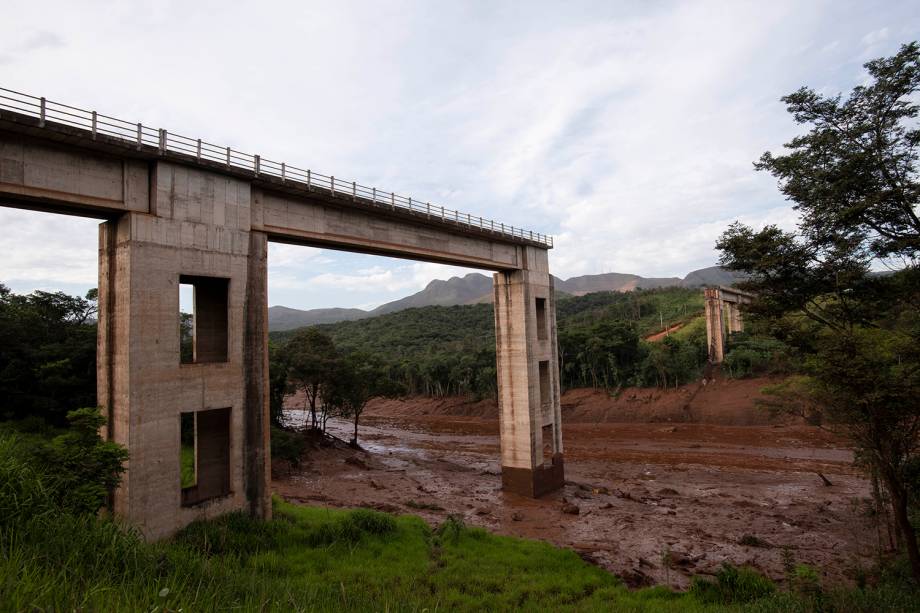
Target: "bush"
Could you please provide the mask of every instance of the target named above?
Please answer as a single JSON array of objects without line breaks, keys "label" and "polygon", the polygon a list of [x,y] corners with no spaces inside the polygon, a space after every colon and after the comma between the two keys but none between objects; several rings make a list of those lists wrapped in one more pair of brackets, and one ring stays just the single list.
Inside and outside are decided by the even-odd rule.
[{"label": "bush", "polygon": [[339,518],[333,522],[321,525],[309,539],[313,545],[330,545],[338,543],[354,544],[360,541],[366,536],[386,536],[396,532],[397,528],[396,520],[392,515],[367,509],[357,509]]},{"label": "bush", "polygon": [[776,588],[772,581],[755,570],[747,567],[736,567],[728,563],[724,563],[722,568],[716,573],[716,581],[714,582],[698,577],[694,578],[691,584],[690,594],[700,602],[706,604],[746,604],[773,594]]},{"label": "bush", "polygon": [[299,465],[306,446],[306,443],[302,434],[275,427],[271,427],[271,458],[290,462],[294,467]]},{"label": "bush", "polygon": [[723,366],[732,378],[742,378],[752,376],[775,374],[790,372],[793,355],[792,348],[783,342],[774,338],[752,337],[742,333],[731,335],[729,342],[729,350],[724,357]]},{"label": "bush", "polygon": [[67,431],[53,438],[51,442],[36,449],[36,457],[43,466],[58,503],[62,509],[76,514],[95,513],[105,504],[108,494],[118,486],[124,469],[123,463],[128,457],[127,451],[116,443],[102,440],[98,431],[105,422],[98,408],[83,408],[72,411],[66,415],[71,427]]}]

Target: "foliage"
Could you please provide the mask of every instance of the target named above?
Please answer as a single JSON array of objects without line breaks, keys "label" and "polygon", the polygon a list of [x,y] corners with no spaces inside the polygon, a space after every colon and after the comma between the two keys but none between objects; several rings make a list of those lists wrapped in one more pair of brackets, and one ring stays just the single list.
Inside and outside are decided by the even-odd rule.
[{"label": "foliage", "polygon": [[[787,155],[764,154],[755,167],[772,173],[801,216],[798,232],[785,232],[772,225],[758,231],[736,223],[718,240],[722,265],[752,275],[743,285],[758,295],[748,312],[782,330],[807,330],[809,334],[791,334],[782,340],[793,344],[803,357],[806,376],[775,390],[774,408],[785,405],[798,414],[807,413],[851,438],[863,463],[885,484],[901,539],[905,543],[915,578],[920,583],[920,550],[908,507],[914,498],[910,468],[918,462],[920,423],[920,267],[916,266],[920,248],[920,191],[916,149],[919,142],[917,94],[920,89],[920,46],[914,43],[903,46],[897,55],[866,63],[870,81],[853,89],[848,99],[824,97],[805,87],[783,99],[796,122],[811,128],[787,144]],[[899,258],[902,267],[890,275],[869,274],[871,266],[885,259]]]},{"label": "foliage", "polygon": [[[22,463],[18,465],[26,477],[17,477],[16,482],[23,484],[30,480],[42,489],[43,504],[51,504],[48,508],[59,509],[74,514],[93,514],[103,507],[110,491],[117,487],[124,469],[123,464],[128,456],[127,451],[115,443],[102,440],[98,429],[105,423],[97,408],[84,408],[67,413],[70,427],[60,431],[32,433],[23,430],[18,423],[7,424],[2,432],[14,432],[7,442],[8,457],[16,457]],[[23,496],[29,497],[36,492],[29,494],[23,489]],[[40,480],[38,474],[45,475]]]},{"label": "foliage", "polygon": [[760,336],[753,336],[743,333],[735,333],[730,339],[729,348],[724,357],[723,366],[731,377],[738,378],[788,373],[793,370],[794,358],[794,349],[785,343],[775,338]]},{"label": "foliage", "polygon": [[[699,317],[703,304],[699,289],[666,288],[628,292],[599,292],[576,297],[558,297],[556,304],[561,379],[565,387],[589,386],[611,388],[626,385],[671,385],[676,381],[683,383],[695,378],[706,361],[704,321]],[[390,379],[405,393],[435,396],[470,395],[479,398],[495,396],[497,383],[493,308],[488,304],[415,308],[361,320],[318,326],[318,330],[329,336],[342,354],[361,353],[379,360]],[[657,344],[644,342],[640,338],[660,330],[662,322],[669,324],[687,322],[694,335],[684,335],[682,330],[672,335],[693,348],[681,348],[679,360],[658,355],[657,369],[645,362]],[[299,331],[271,333],[272,342],[282,346]],[[675,372],[669,370],[673,364],[680,369]]]},{"label": "foliage", "polygon": [[269,396],[270,418],[272,426],[279,428],[283,427],[284,398],[293,390],[290,380],[290,368],[287,355],[281,351],[277,344],[270,340],[268,345],[269,359]]},{"label": "foliage", "polygon": [[271,443],[271,457],[289,462],[294,466],[299,465],[304,451],[306,447],[306,442],[302,433],[294,432],[272,426],[270,437]]},{"label": "foliage", "polygon": [[[305,397],[305,409],[309,409],[311,417],[311,428],[321,427],[325,432],[325,422],[330,413],[327,401],[330,395],[325,392],[333,376],[340,368],[340,356],[332,339],[314,326],[296,330],[292,337],[279,351],[278,361],[286,366],[289,380],[295,388],[303,392]],[[322,409],[322,415],[318,414],[318,402]]]},{"label": "foliage", "polygon": [[[329,380],[325,383],[323,402],[331,407],[331,411],[336,415],[352,420],[354,427],[352,445],[357,447],[359,420],[369,400],[374,397],[384,397],[398,395],[399,387],[389,378],[381,361],[374,356],[360,353],[351,353],[335,365],[329,374]],[[295,337],[291,342],[297,342]]]},{"label": "foliage", "polygon": [[746,604],[768,596],[775,591],[775,585],[767,578],[755,570],[747,567],[738,567],[725,563],[716,573],[714,582],[697,577],[693,580],[689,593],[702,603],[728,604]]},{"label": "foliage", "polygon": [[29,295],[16,295],[0,283],[0,396],[5,400],[0,419],[20,419],[29,415],[39,416],[58,426],[66,425],[66,413],[72,406],[92,406],[96,404],[96,357],[95,292],[91,291],[86,299],[63,294],[37,291]]}]

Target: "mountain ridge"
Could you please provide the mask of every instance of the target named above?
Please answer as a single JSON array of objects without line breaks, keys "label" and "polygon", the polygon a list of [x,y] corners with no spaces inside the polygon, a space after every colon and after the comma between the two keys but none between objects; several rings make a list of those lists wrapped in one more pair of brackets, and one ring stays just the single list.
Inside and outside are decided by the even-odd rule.
[{"label": "mountain ridge", "polygon": [[[447,280],[434,279],[424,289],[409,296],[389,302],[369,311],[355,308],[327,308],[302,310],[281,306],[269,307],[269,331],[281,331],[306,326],[367,318],[411,308],[430,306],[447,306],[492,302],[492,277],[479,273],[469,273],[462,277],[452,277]],[[565,280],[553,277],[556,291],[578,296],[599,291],[615,291],[619,292],[666,287],[698,287],[710,285],[730,285],[744,278],[739,274],[716,266],[691,271],[683,278],[675,277],[655,278],[626,273],[606,273],[573,277]]]}]

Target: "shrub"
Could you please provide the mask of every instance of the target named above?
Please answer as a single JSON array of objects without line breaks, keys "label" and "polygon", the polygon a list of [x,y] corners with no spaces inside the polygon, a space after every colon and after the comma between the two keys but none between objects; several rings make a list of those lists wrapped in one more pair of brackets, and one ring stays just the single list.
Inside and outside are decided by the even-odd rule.
[{"label": "shrub", "polygon": [[72,411],[66,415],[71,427],[67,431],[53,438],[51,442],[36,449],[37,458],[44,468],[58,504],[63,510],[78,514],[96,512],[103,506],[110,491],[118,486],[124,469],[123,463],[128,457],[127,450],[113,442],[103,440],[98,433],[105,421],[98,408],[83,408]]},{"label": "shrub", "polygon": [[741,378],[753,376],[789,372],[792,355],[792,349],[782,341],[773,338],[751,337],[745,334],[734,334],[729,342],[729,349],[724,358],[723,365],[727,370],[732,378]]},{"label": "shrub", "polygon": [[389,514],[367,509],[357,509],[340,518],[333,522],[321,525],[313,534],[310,540],[313,545],[331,545],[339,543],[353,544],[359,542],[364,536],[386,536],[396,532],[397,526],[395,518]]},{"label": "shrub", "polygon": [[749,603],[772,594],[776,588],[772,581],[755,570],[747,567],[737,567],[727,563],[723,563],[723,567],[717,572],[715,582],[697,577],[691,583],[690,594],[700,602],[706,604],[742,604]]},{"label": "shrub", "polygon": [[306,446],[306,443],[302,434],[275,427],[271,427],[271,458],[287,461],[295,466],[299,465],[302,456]]}]

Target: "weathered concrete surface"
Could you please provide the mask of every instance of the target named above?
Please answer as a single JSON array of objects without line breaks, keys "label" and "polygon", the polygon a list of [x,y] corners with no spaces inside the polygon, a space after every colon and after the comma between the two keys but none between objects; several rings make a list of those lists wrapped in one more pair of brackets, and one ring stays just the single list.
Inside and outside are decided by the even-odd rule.
[{"label": "weathered concrete surface", "polygon": [[726,335],[743,331],[743,322],[739,304],[749,304],[754,296],[738,289],[721,287],[709,287],[704,289],[705,312],[709,358],[710,363],[721,363],[724,359]]},{"label": "weathered concrete surface", "polygon": [[[494,276],[496,343],[503,485],[505,489],[529,496],[537,496],[562,486],[564,482],[561,428],[561,411],[553,288],[545,250],[528,247],[525,251],[525,270],[497,272]],[[546,313],[538,316],[538,301],[545,301]]]},{"label": "weathered concrete surface", "polygon": [[[271,516],[270,487],[267,330],[267,246],[269,240],[479,267],[499,271],[495,278],[499,385],[502,414],[502,461],[505,487],[532,497],[563,485],[563,468],[554,301],[545,245],[381,206],[369,206],[323,190],[294,189],[277,180],[142,147],[136,150],[112,139],[91,140],[85,131],[59,127],[37,128],[32,120],[0,115],[0,205],[103,218],[99,233],[98,399],[109,415],[106,436],[128,448],[130,457],[121,487],[114,493],[113,510],[152,539],[166,537],[192,521],[243,508],[260,517]],[[196,444],[200,483],[192,490],[180,488],[181,413],[197,412]],[[194,363],[180,364],[179,281],[194,284],[196,309]]]}]

